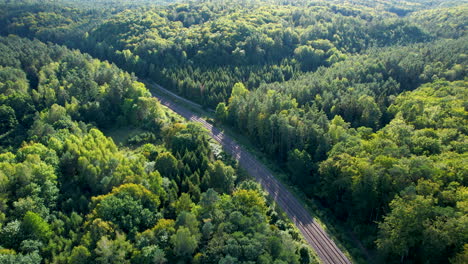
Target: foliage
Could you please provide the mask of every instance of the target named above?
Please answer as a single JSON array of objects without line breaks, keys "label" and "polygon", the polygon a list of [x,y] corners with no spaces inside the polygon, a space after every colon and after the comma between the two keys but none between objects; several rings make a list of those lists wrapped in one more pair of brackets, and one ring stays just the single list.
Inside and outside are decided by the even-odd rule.
[{"label": "foliage", "polygon": [[315,191],[329,204],[335,204],[335,213],[353,223],[379,222],[377,245],[387,256],[419,262],[441,262],[449,256],[454,257],[456,253],[461,252],[467,240],[466,234],[466,213],[464,208],[466,187],[466,167],[467,159],[465,146],[466,142],[467,113],[463,106],[467,85],[466,81],[448,82],[443,80],[421,86],[414,91],[401,94],[389,109],[395,116],[389,124],[375,133],[370,134],[350,129],[345,130],[347,137],[333,147],[327,159],[320,164],[319,174],[320,182]]},{"label": "foliage", "polygon": [[[257,190],[236,190],[237,166],[233,163],[234,168],[215,158],[205,130],[194,124],[180,122],[154,99],[143,84],[136,81],[135,77],[110,64],[60,46],[10,36],[0,38],[0,49],[3,55],[0,61],[0,113],[1,123],[0,177],[0,263],[159,263],[194,262],[202,258],[217,260],[224,258],[231,245],[218,243],[235,232],[247,250],[245,260],[257,261],[257,251],[268,257],[270,252],[262,248],[260,241],[275,237],[279,243],[288,242],[288,248],[274,248],[286,253],[272,257],[286,261],[299,258],[300,240],[287,237],[276,231],[280,227],[269,221],[267,213],[275,210]],[[130,127],[142,132],[125,146],[118,146],[100,130],[106,128],[116,130],[123,126]],[[252,248],[248,243],[253,236],[258,236]],[[213,188],[223,193],[222,198]]]},{"label": "foliage", "polygon": [[[183,95],[213,108],[219,103],[228,100],[233,84],[243,81],[249,89],[255,89],[262,83],[280,82],[288,80],[304,71],[311,71],[322,65],[328,66],[345,59],[347,55],[362,51],[372,46],[383,46],[423,42],[431,38],[422,28],[408,20],[396,20],[390,12],[377,13],[368,7],[366,2],[349,5],[334,3],[292,1],[292,4],[275,2],[267,5],[257,1],[235,2],[228,4],[216,1],[203,1],[186,4],[175,4],[162,7],[147,7],[128,9],[112,16],[106,9],[87,10],[59,5],[8,7],[12,9],[0,19],[0,24],[6,24],[4,32],[54,41],[84,50],[102,59],[110,59],[120,66],[143,77],[147,77]],[[385,2],[390,7],[398,4]],[[54,10],[61,11],[58,15]]]},{"label": "foliage", "polygon": [[[307,196],[317,200],[388,263],[464,263],[467,255],[466,219],[467,151],[466,3],[445,0],[313,1],[292,0],[202,1],[156,6],[145,0],[136,2],[88,1],[37,4],[32,1],[0,2],[0,33],[18,35],[66,45],[109,61],[143,78],[152,80],[215,111],[216,120],[251,139],[255,146],[287,170],[288,181],[299,186]],[[61,263],[85,261],[90,262],[298,263],[309,261],[309,255],[264,200],[256,186],[243,180],[235,163],[215,159],[205,131],[196,125],[177,122],[133,75],[124,72],[114,65],[57,45],[10,36],[0,39],[0,242],[7,249],[0,254],[3,262]],[[127,140],[125,147],[118,146],[100,130],[135,128],[139,134]]]}]

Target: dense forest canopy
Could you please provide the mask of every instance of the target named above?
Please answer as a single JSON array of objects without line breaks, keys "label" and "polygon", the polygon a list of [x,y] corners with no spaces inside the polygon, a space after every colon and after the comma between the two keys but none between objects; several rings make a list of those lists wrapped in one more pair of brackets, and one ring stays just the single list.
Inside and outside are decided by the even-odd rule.
[{"label": "dense forest canopy", "polygon": [[[102,1],[0,1],[0,33],[13,36],[0,38],[0,148],[0,246],[0,259],[8,263],[22,261],[55,263],[104,262],[283,263],[307,263],[315,261],[291,226],[232,160],[217,152],[200,127],[182,122],[157,102],[136,78],[151,80],[216,112],[216,121],[249,138],[256,147],[286,171],[288,184],[299,186],[305,196],[318,202],[372,251],[374,260],[389,263],[466,263],[468,258],[467,182],[468,96],[467,70],[468,56],[468,2],[463,0],[349,1],[262,0],[240,1]],[[123,128],[134,132],[118,145],[108,135]],[[247,207],[240,202],[246,199],[254,203]]]},{"label": "dense forest canopy", "polygon": [[[192,261],[196,263],[228,263],[240,261],[252,261],[260,263],[308,263],[314,259],[302,242],[297,232],[266,198],[258,184],[248,180],[233,161],[216,152],[203,129],[194,124],[182,122],[151,97],[147,89],[132,76],[113,65],[63,47],[15,37],[0,38],[0,90],[1,145],[0,164],[0,263],[170,263]],[[139,132],[118,146],[100,130],[112,131],[120,127],[129,127]]]},{"label": "dense forest canopy", "polygon": [[[266,6],[259,1],[230,2],[207,1],[158,7],[145,5],[139,8],[130,8],[114,16],[109,15],[119,9],[89,9],[59,5],[32,5],[33,11],[14,5],[3,18],[6,27],[3,32],[37,37],[45,41],[53,41],[81,49],[100,58],[112,60],[120,66],[141,76],[150,78],[169,88],[212,108],[229,98],[232,86],[237,82],[243,82],[251,91],[261,84],[287,80],[304,72],[313,71],[320,66],[329,66],[344,59],[349,55],[369,48],[428,41],[434,38],[429,29],[419,26],[410,19],[397,19],[398,15],[384,6],[392,3],[383,1],[378,8],[368,0],[358,4],[332,2],[293,2],[289,5],[281,5],[273,1]],[[397,6],[410,6],[410,10],[418,10],[419,5],[405,2]]]}]

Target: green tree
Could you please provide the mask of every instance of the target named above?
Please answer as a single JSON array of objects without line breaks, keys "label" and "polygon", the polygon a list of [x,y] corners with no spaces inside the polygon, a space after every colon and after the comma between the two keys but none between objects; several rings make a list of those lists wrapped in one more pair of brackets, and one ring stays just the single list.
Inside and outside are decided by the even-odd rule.
[{"label": "green tree", "polygon": [[217,160],[212,164],[210,164],[205,174],[202,179],[202,183],[206,189],[211,188],[220,193],[229,193],[233,190],[236,177],[234,169],[230,166],[225,164],[221,161]]},{"label": "green tree", "polygon": [[185,211],[182,211],[177,217],[177,219],[175,223],[177,228],[178,227],[187,227],[193,236],[197,237],[199,236],[199,223],[195,215],[189,212]]},{"label": "green tree", "polygon": [[215,112],[216,119],[217,121],[222,123],[226,121],[227,119],[228,112],[228,108],[227,108],[225,103],[223,102],[222,102],[217,105]]},{"label": "green tree", "polygon": [[0,135],[2,135],[13,129],[18,125],[18,121],[17,121],[14,109],[13,110],[10,106],[4,105],[0,105]]},{"label": "green tree", "polygon": [[79,246],[74,247],[68,260],[70,264],[84,264],[89,263],[91,256],[91,254],[87,248],[81,245]]},{"label": "green tree", "polygon": [[171,237],[171,241],[173,246],[173,250],[175,255],[183,259],[186,259],[190,257],[194,252],[198,245],[198,243],[197,239],[193,236],[188,228],[184,227],[181,227],[177,230],[176,234]]},{"label": "green tree", "polygon": [[28,211],[24,217],[21,223],[21,228],[24,233],[26,237],[31,237],[31,238],[40,240],[46,243],[52,234],[51,229],[49,225],[42,217],[35,213]]},{"label": "green tree", "polygon": [[97,246],[95,250],[96,256],[96,262],[104,264],[122,263],[126,264],[130,262],[135,250],[130,242],[126,240],[126,236],[118,232],[114,240],[109,239],[107,236],[103,236],[97,243]]},{"label": "green tree", "polygon": [[308,71],[312,70],[316,68],[321,64],[322,64],[325,56],[325,52],[323,50],[319,49],[314,49],[313,47],[306,45],[302,45],[304,46],[300,46],[294,50],[294,54],[299,60],[301,62],[302,68],[304,71]]},{"label": "green tree", "polygon": [[182,212],[184,211],[186,212],[190,212],[191,210],[195,205],[192,201],[189,194],[185,193],[182,193],[178,200],[176,201],[174,206],[176,210],[176,214],[178,215]]},{"label": "green tree", "polygon": [[301,246],[299,250],[300,258],[300,263],[303,264],[310,264],[312,262],[312,258],[311,258],[309,250],[307,246]]},{"label": "green tree", "polygon": [[360,123],[363,127],[364,126],[375,128],[379,126],[382,114],[379,108],[374,99],[370,96],[362,96],[358,99],[358,103],[362,108],[362,113],[359,119],[361,120]]},{"label": "green tree", "polygon": [[20,244],[24,237],[23,236],[21,228],[21,222],[17,220],[8,223],[4,226],[2,228],[0,231],[0,236],[1,244],[3,247],[10,248],[14,248],[12,249],[18,248]]},{"label": "green tree", "polygon": [[147,264],[162,264],[167,263],[167,259],[166,259],[164,251],[159,248],[158,247],[158,246],[153,245],[151,246],[144,247],[136,258],[138,262],[138,263]]},{"label": "green tree", "polygon": [[249,93],[249,90],[243,85],[245,84],[238,82],[240,83],[237,83],[233,86],[230,98],[229,99],[229,103],[236,98],[242,97],[243,96]]},{"label": "green tree", "polygon": [[141,185],[131,184],[125,184],[113,189],[111,193],[92,198],[92,213],[87,216],[91,219],[95,219],[99,218],[105,221],[109,221],[115,224],[123,231],[129,233],[134,234],[138,231],[143,231],[155,225],[160,216],[158,209],[160,202],[159,197],[152,193]]},{"label": "green tree", "polygon": [[159,154],[155,161],[155,168],[160,172],[163,177],[167,177],[171,179],[174,179],[177,175],[179,173],[177,164],[178,164],[177,160],[171,153],[167,152]]},{"label": "green tree", "polygon": [[17,263],[24,264],[40,264],[43,260],[39,252],[36,251],[31,253],[23,255],[24,254],[0,254],[0,263],[11,264],[19,264]]},{"label": "green tree", "polygon": [[313,162],[311,156],[304,150],[300,151],[297,149],[293,149],[295,150],[289,152],[288,158],[287,165],[292,177],[292,181],[296,184],[302,186],[311,182],[311,174],[313,167]]}]

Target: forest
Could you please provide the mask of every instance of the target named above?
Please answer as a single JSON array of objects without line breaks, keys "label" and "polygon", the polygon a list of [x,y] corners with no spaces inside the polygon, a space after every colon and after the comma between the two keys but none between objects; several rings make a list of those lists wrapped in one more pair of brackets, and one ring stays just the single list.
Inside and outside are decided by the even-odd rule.
[{"label": "forest", "polygon": [[[468,83],[466,66],[468,62],[468,4],[461,0],[352,1],[326,0],[164,1],[104,1],[68,0],[53,2],[2,0],[0,4],[0,100],[0,263],[316,263],[316,259],[292,224],[255,182],[236,163],[216,146],[200,126],[184,121],[161,105],[138,79],[150,80],[215,112],[216,122],[249,139],[256,148],[285,171],[288,185],[299,187],[304,195],[327,209],[340,226],[350,230],[372,254],[375,261],[385,263],[466,263],[468,259]],[[118,130],[133,131],[121,139],[116,135]]]},{"label": "forest", "polygon": [[[1,104],[0,109],[1,126],[0,183],[1,194],[0,199],[0,263],[185,263],[190,260],[194,263],[309,263],[315,261],[296,230],[267,197],[265,193],[208,139],[206,132],[196,124],[184,122],[161,105],[135,77],[110,64],[64,47],[16,37],[1,37],[0,42],[2,57],[0,63]],[[118,145],[102,132],[124,126],[134,128],[138,133]]]}]

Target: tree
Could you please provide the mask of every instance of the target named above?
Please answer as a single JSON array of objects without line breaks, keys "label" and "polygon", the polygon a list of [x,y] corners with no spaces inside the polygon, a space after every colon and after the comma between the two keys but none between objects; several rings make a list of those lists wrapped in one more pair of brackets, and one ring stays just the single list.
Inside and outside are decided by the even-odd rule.
[{"label": "tree", "polygon": [[223,102],[222,102],[218,104],[215,111],[216,120],[221,123],[223,123],[227,120],[228,110],[225,103]]},{"label": "tree", "polygon": [[249,90],[241,83],[237,83],[233,86],[232,90],[231,95],[229,99],[229,103],[230,103],[236,98],[242,97],[243,96],[249,93]]},{"label": "tree", "polygon": [[141,253],[140,252],[136,259],[138,259],[138,263],[147,264],[162,264],[167,263],[167,259],[166,259],[164,251],[159,248],[158,246],[155,245],[149,246],[142,248]]},{"label": "tree", "polygon": [[171,240],[173,247],[174,254],[179,257],[183,259],[186,259],[192,255],[197,247],[198,243],[197,239],[193,236],[188,228],[184,227],[180,227],[177,231],[175,235],[172,236]]},{"label": "tree", "polygon": [[335,144],[341,141],[348,135],[347,130],[349,128],[350,124],[345,122],[343,118],[341,116],[337,115],[331,120],[329,130],[327,134],[332,142],[332,144]]},{"label": "tree", "polygon": [[18,125],[18,121],[17,121],[14,109],[13,110],[10,106],[4,105],[0,105],[0,135],[2,135],[13,129]]},{"label": "tree", "polygon": [[311,156],[304,150],[300,151],[297,149],[293,149],[295,150],[289,152],[287,165],[292,177],[292,181],[296,184],[300,186],[304,186],[306,184],[310,183],[311,174],[313,166],[313,162]]},{"label": "tree", "polygon": [[309,251],[309,249],[305,246],[301,246],[299,250],[300,256],[300,263],[303,264],[310,264],[312,259],[311,258]]},{"label": "tree", "polygon": [[[415,188],[408,187],[401,195],[396,197],[390,204],[391,212],[385,216],[383,221],[379,225],[380,230],[379,237],[376,242],[378,247],[387,254],[399,256],[402,261],[406,258],[422,262],[435,263],[441,262],[449,256],[453,256],[457,253],[463,251],[463,247],[466,242],[466,235],[462,235],[468,230],[465,217],[458,213],[459,207],[453,208],[447,207],[436,198],[434,196],[441,192],[439,183],[428,180],[420,179]],[[409,252],[419,252],[415,256]],[[456,192],[466,192],[461,189]]]},{"label": "tree", "polygon": [[52,234],[52,233],[51,229],[49,225],[42,217],[35,213],[29,211],[25,215],[21,224],[21,228],[24,233],[26,237],[31,237],[31,238],[40,240],[46,243]]},{"label": "tree", "polygon": [[182,212],[184,211],[186,212],[190,212],[191,210],[195,205],[192,201],[189,194],[185,193],[182,193],[178,200],[176,201],[174,206],[176,210],[176,214],[178,215]]},{"label": "tree", "polygon": [[123,232],[134,234],[138,231],[142,231],[154,226],[159,218],[158,208],[160,203],[159,197],[152,193],[141,185],[131,184],[125,184],[113,189],[111,193],[92,198],[92,212],[88,217],[92,219],[96,219],[99,218],[105,221],[109,221],[117,225]]},{"label": "tree", "polygon": [[324,59],[325,53],[323,50],[319,49],[314,49],[313,47],[306,45],[302,45],[304,46],[300,46],[294,50],[294,54],[299,60],[301,62],[302,68],[305,71],[309,71],[315,69],[321,64],[322,64]]},{"label": "tree", "polygon": [[361,96],[358,100],[358,104],[360,105],[362,109],[362,113],[360,117],[360,125],[365,126],[373,128],[377,128],[379,125],[382,114],[378,106],[373,98],[369,96]]},{"label": "tree", "polygon": [[[225,256],[230,251],[240,261],[255,262],[266,250],[262,242],[274,236],[285,242],[278,228],[287,232],[293,232],[287,225],[269,221],[266,200],[253,184],[242,185],[252,191],[231,193],[235,187],[236,177],[235,162],[221,156],[214,162],[208,135],[201,125],[183,122],[162,108],[136,78],[113,65],[58,45],[11,36],[0,38],[0,106],[5,106],[7,121],[14,115],[17,124],[0,137],[0,226],[0,263],[136,263],[197,262],[204,263],[236,260]],[[256,87],[264,78],[282,80],[287,74],[292,77],[292,66],[285,60],[287,71],[272,61],[272,65],[249,68],[240,67],[232,77],[233,69],[223,67],[201,77],[203,70],[189,62],[186,70],[193,73],[191,78],[179,78],[182,93],[211,98],[205,102],[211,106],[226,99],[232,86],[242,79]],[[86,34],[75,28],[76,34],[69,38],[65,34],[78,18],[88,22],[104,14],[97,10],[83,13],[80,8],[46,4],[33,7],[26,3],[19,12],[0,12],[0,21],[16,20],[33,30],[48,25],[40,35],[45,39],[56,39],[56,34],[64,38],[69,46],[85,35],[86,43],[77,44],[82,48],[97,40],[93,30]],[[148,36],[156,37],[137,51],[124,41],[111,48],[107,39],[95,47],[88,46],[89,52],[106,56],[145,75],[147,57],[158,57],[176,66],[179,60],[192,61],[194,55],[182,46],[176,48],[159,33],[149,30]],[[259,32],[247,40],[245,49],[263,62],[274,56],[281,60],[281,52],[271,55],[272,45],[280,46],[281,38],[274,40],[265,32]],[[178,31],[182,23],[162,10],[153,9],[150,16],[142,15],[145,23],[141,29],[167,27]],[[141,133],[129,140],[116,143],[102,132],[128,123]],[[224,40],[208,43],[210,51],[230,59],[231,53]],[[151,74],[165,80],[170,79],[166,75],[180,76],[179,67],[169,67],[165,73],[160,72],[159,65],[152,65]],[[193,19],[180,18],[196,27],[204,23],[190,4],[180,9],[186,10]],[[296,100],[275,100],[271,100],[275,108],[287,111],[298,107]],[[242,84],[234,89],[234,98],[247,99],[247,90]],[[265,130],[269,118],[254,113],[248,120],[262,120]],[[214,6],[203,4],[206,20],[210,19]],[[159,144],[132,148],[145,140]],[[133,21],[121,21],[121,27],[128,27]],[[205,89],[204,78],[210,78],[209,89]],[[297,254],[296,247],[288,247],[291,254]],[[12,72],[5,70],[5,65],[16,70]],[[59,33],[55,27],[58,22],[62,28]],[[155,52],[145,56],[146,48]],[[220,27],[238,26],[221,23]],[[200,185],[207,191],[201,195]],[[108,32],[120,31],[119,26]],[[25,20],[20,18],[27,9]],[[224,194],[220,196],[211,186]],[[282,261],[289,262],[283,253]]]},{"label": "tree", "polygon": [[96,262],[104,264],[115,263],[120,263],[129,264],[132,257],[134,253],[134,249],[131,243],[126,240],[126,236],[117,232],[115,240],[110,240],[107,236],[103,236],[98,242],[95,250],[96,254]]},{"label": "tree", "polygon": [[232,264],[239,263],[239,260],[236,258],[229,255],[227,255],[227,256],[221,259],[218,263],[221,264]]},{"label": "tree", "polygon": [[232,195],[232,201],[235,209],[243,213],[244,215],[251,216],[257,213],[261,215],[265,215],[267,208],[265,202],[265,200],[258,191],[254,190],[244,190],[240,189],[235,191]]},{"label": "tree", "polygon": [[463,246],[463,250],[459,253],[453,258],[451,259],[452,263],[457,264],[462,264],[467,262],[468,260],[468,244],[466,244]]},{"label": "tree", "polygon": [[0,252],[0,263],[11,264],[40,264],[42,260],[42,258],[39,253],[39,252],[36,251],[31,253],[23,255],[24,254],[1,254]]},{"label": "tree", "polygon": [[23,239],[23,236],[21,228],[21,222],[17,220],[8,223],[4,226],[2,228],[0,231],[0,236],[1,244],[3,247],[10,248],[14,248],[12,249],[18,248],[20,244]]},{"label": "tree", "polygon": [[68,260],[70,264],[84,264],[89,263],[91,255],[91,254],[87,248],[81,245],[79,246],[74,247]]},{"label": "tree", "polygon": [[160,219],[157,223],[151,230],[151,234],[152,236],[150,244],[153,244],[154,242],[162,249],[166,252],[170,252],[171,247],[172,249],[171,241],[171,237],[176,233],[175,222],[174,220],[168,219]]},{"label": "tree", "polygon": [[210,164],[205,174],[202,179],[202,183],[205,187],[205,189],[212,188],[216,191],[220,193],[229,193],[233,190],[234,186],[235,179],[236,177],[234,169],[230,166],[226,165],[221,161],[217,160],[212,164]]},{"label": "tree", "polygon": [[198,237],[199,235],[199,223],[195,215],[189,212],[185,211],[182,211],[177,217],[177,219],[175,223],[177,228],[178,227],[187,227],[193,236]]},{"label": "tree", "polygon": [[173,180],[178,173],[177,160],[171,153],[167,152],[166,152],[164,153],[159,154],[155,161],[155,168],[160,172],[163,177],[167,177]]},{"label": "tree", "polygon": [[204,218],[212,218],[209,216],[212,216],[215,210],[216,206],[216,204],[219,200],[219,196],[217,192],[213,189],[211,188],[206,191],[206,192],[202,193],[199,205],[201,206],[200,211],[200,216]]}]

